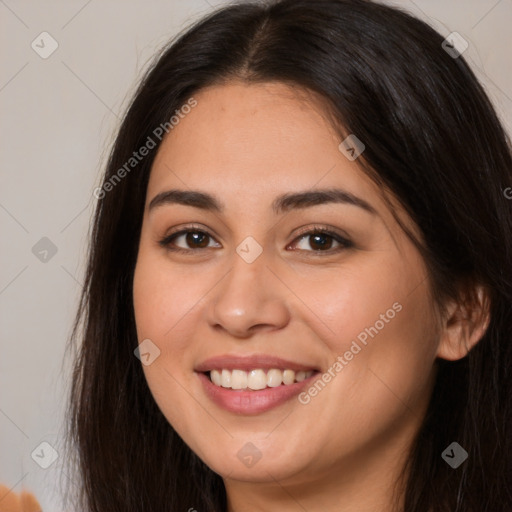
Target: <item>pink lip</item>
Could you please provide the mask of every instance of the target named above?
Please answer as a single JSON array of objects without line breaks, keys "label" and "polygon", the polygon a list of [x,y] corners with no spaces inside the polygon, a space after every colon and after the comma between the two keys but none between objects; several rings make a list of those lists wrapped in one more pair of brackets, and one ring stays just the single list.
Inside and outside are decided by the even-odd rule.
[{"label": "pink lip", "polygon": [[279,369],[283,370],[288,369],[296,371],[304,371],[313,370],[318,371],[319,369],[309,365],[303,364],[264,354],[259,355],[245,356],[222,355],[210,358],[197,365],[195,369],[196,372],[207,372],[214,369],[220,370],[225,369],[231,370],[236,369],[247,371],[255,369]]},{"label": "pink lip", "polygon": [[[205,392],[210,399],[219,406],[228,411],[235,413],[247,415],[253,415],[265,412],[284,403],[300,393],[303,388],[311,383],[311,380],[316,378],[318,374],[316,373],[304,381],[295,383],[290,385],[281,385],[277,387],[254,391],[233,390],[217,386],[211,382],[208,376],[203,373],[197,373]],[[237,368],[242,369],[239,365]],[[277,368],[274,364],[273,368]]]}]

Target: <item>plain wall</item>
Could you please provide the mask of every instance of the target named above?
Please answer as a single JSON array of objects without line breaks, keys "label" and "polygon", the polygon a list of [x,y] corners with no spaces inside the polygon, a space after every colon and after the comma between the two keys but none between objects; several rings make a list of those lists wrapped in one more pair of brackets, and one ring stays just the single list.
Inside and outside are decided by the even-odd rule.
[{"label": "plain wall", "polygon": [[[86,0],[68,1],[4,0],[0,4],[2,63],[0,71],[0,143],[2,168],[0,194],[1,251],[0,280],[0,317],[1,335],[0,378],[0,481],[17,492],[24,488],[33,490],[46,512],[63,510],[57,484],[62,477],[62,456],[44,470],[32,460],[31,453],[43,442],[47,442],[60,452],[62,444],[63,421],[69,383],[70,362],[65,351],[83,278],[88,230],[96,200],[91,193],[99,184],[100,172],[124,108],[150,58],[171,37],[215,6],[227,2],[202,0],[110,1]],[[486,88],[508,130],[512,133],[511,0],[479,0],[402,0],[389,3],[404,7],[428,22],[444,35],[456,30],[470,43],[464,55]],[[46,51],[50,48],[49,38],[43,44],[38,37],[45,30],[58,42],[58,49],[45,60],[31,47],[32,40]],[[36,451],[42,458],[50,456],[44,445]]]}]

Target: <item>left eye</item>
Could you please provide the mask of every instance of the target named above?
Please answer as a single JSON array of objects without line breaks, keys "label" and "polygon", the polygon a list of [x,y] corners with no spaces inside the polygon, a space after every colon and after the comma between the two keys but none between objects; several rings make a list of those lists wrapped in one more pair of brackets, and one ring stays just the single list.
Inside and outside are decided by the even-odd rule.
[{"label": "left eye", "polygon": [[[320,248],[320,250],[315,250],[312,252],[335,252],[344,248],[352,247],[352,242],[336,233],[328,230],[314,230],[302,234],[298,237],[299,243],[305,239],[309,239],[309,247],[314,248]],[[332,249],[333,241],[339,244],[341,247]]]},{"label": "left eye", "polygon": [[[189,252],[201,249],[211,248],[208,243],[208,239],[214,239],[211,235],[204,231],[200,230],[183,230],[172,234],[159,241],[159,244],[168,250],[178,252]],[[309,246],[313,251],[303,248],[298,249],[308,252],[336,252],[345,248],[353,247],[352,242],[338,234],[328,230],[323,230],[316,229],[300,234],[296,239],[299,243],[309,238]],[[176,242],[182,238],[188,247],[176,246]],[[339,244],[340,247],[331,248],[334,242]],[[299,244],[292,243],[287,248],[292,246]]]},{"label": "left eye", "polygon": [[184,230],[173,234],[169,235],[159,242],[159,244],[165,247],[169,250],[174,251],[184,251],[195,250],[184,247],[173,247],[172,244],[177,240],[184,238],[185,242],[193,246],[195,245],[195,248],[202,249],[207,247],[208,243],[205,244],[205,240],[212,237],[207,233],[203,231],[197,230]]}]

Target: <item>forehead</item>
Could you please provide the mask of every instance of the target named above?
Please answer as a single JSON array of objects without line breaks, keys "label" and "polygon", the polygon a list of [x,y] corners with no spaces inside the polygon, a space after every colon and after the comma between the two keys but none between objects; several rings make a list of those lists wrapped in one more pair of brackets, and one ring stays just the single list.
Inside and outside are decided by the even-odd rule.
[{"label": "forehead", "polygon": [[359,168],[356,162],[350,161],[337,149],[342,139],[328,120],[322,99],[310,92],[279,83],[250,84],[233,83],[206,88],[193,95],[198,104],[176,124],[162,142],[152,168],[148,192],[153,193],[163,186],[179,184],[195,188],[199,186],[227,194],[230,190],[239,192],[249,190],[256,194],[277,193],[285,184],[288,190],[342,185],[359,194],[368,193],[375,185]]}]

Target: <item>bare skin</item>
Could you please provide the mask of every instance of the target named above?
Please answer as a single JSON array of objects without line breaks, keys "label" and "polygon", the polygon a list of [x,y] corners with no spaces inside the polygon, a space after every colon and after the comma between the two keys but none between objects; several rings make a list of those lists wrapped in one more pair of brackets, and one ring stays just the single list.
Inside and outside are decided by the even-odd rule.
[{"label": "bare skin", "polygon": [[[486,321],[464,328],[457,304],[449,305],[446,317],[439,315],[431,299],[425,265],[415,246],[397,224],[375,184],[337,148],[341,140],[330,125],[317,99],[282,84],[257,84],[232,83],[203,90],[194,95],[198,105],[178,123],[163,141],[151,170],[134,282],[134,304],[139,342],[149,338],[162,352],[151,365],[143,367],[150,390],[167,420],[195,453],[225,480],[229,512],[324,510],[350,512],[391,511],[393,487],[425,413],[435,377],[435,358],[458,359],[484,334]],[[268,354],[315,367],[333,377],[320,392],[301,401],[296,397],[261,414],[235,414],[214,403],[205,393],[195,368],[205,359],[222,354],[248,355]],[[350,203],[327,203],[275,213],[271,203],[281,194],[339,188],[367,202],[375,213]],[[225,208],[220,213],[181,204],[164,204],[149,210],[148,205],[157,194],[171,189],[196,190],[216,196]],[[176,237],[170,247],[189,249],[187,253],[174,252],[157,243],[172,231],[206,232],[206,239]],[[249,236],[262,248],[262,253],[250,264],[235,250]],[[236,455],[249,441],[256,446],[262,458],[250,468]],[[367,327],[383,325],[353,357],[344,357]],[[352,243],[346,246],[327,235],[319,241],[301,231],[327,227]],[[332,368],[339,355],[347,363],[339,373]],[[415,230],[407,215],[397,207],[398,215]]]}]

